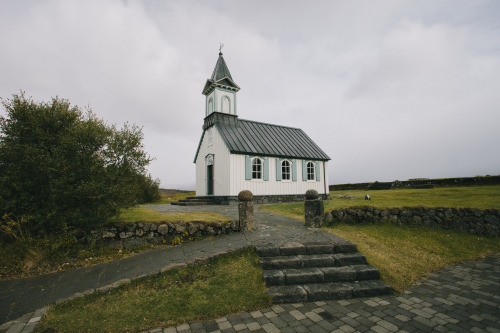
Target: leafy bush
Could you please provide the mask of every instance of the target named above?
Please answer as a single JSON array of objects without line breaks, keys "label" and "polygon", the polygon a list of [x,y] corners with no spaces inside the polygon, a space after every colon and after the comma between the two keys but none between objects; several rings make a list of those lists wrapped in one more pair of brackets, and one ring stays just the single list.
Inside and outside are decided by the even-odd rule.
[{"label": "leafy bush", "polygon": [[138,175],[135,184],[135,194],[137,203],[151,203],[157,201],[161,199],[161,195],[159,189],[159,182],[152,179],[150,175]]},{"label": "leafy bush", "polygon": [[89,228],[106,222],[109,218],[118,214],[121,208],[132,206],[138,200],[148,201],[158,196],[158,184],[146,175],[145,168],[152,160],[144,150],[142,129],[134,125],[125,124],[121,129],[107,125],[89,110],[82,112],[77,106],[71,106],[67,100],[55,98],[50,102],[35,103],[31,98],[27,98],[22,93],[2,102],[6,110],[6,117],[0,117],[0,213],[6,218],[0,219],[1,231],[9,235],[8,230],[15,230],[15,221],[22,221],[24,230],[29,230],[31,236],[38,237],[56,233],[69,234],[75,230]]}]

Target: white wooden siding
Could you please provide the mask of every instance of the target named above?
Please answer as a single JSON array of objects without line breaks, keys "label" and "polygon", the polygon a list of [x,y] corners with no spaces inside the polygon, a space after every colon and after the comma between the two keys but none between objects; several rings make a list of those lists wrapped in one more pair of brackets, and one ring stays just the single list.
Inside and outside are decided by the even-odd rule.
[{"label": "white wooden siding", "polygon": [[303,194],[310,189],[314,189],[321,194],[328,193],[328,186],[325,186],[325,179],[328,179],[327,168],[327,162],[315,161],[320,164],[320,181],[302,181],[302,160],[296,159],[297,170],[297,181],[276,181],[276,164],[279,158],[269,157],[269,181],[259,180],[245,180],[245,155],[231,154],[230,159],[229,173],[230,177],[230,191],[229,195],[236,197],[241,190],[249,190],[255,195],[287,195]]},{"label": "white wooden siding", "polygon": [[209,154],[214,154],[214,195],[217,196],[228,195],[229,189],[229,173],[228,169],[230,164],[229,161],[229,151],[225,145],[220,135],[214,126],[209,129],[212,133],[212,145],[208,146],[207,133],[206,133],[199,150],[196,162],[196,196],[203,196],[207,195],[207,169],[205,157]]}]

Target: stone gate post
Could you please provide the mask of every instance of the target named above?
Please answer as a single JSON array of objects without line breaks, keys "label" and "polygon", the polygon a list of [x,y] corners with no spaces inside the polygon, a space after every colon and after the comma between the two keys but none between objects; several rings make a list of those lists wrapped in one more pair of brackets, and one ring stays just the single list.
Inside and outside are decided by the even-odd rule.
[{"label": "stone gate post", "polygon": [[252,231],[254,228],[253,204],[253,195],[251,191],[247,190],[243,190],[238,194],[239,206],[239,220],[240,230],[243,232],[248,231]]},{"label": "stone gate post", "polygon": [[319,193],[315,190],[311,189],[306,192],[305,197],[306,197],[305,204],[305,224],[307,227],[318,228],[323,224],[324,208],[323,201],[319,197]]}]

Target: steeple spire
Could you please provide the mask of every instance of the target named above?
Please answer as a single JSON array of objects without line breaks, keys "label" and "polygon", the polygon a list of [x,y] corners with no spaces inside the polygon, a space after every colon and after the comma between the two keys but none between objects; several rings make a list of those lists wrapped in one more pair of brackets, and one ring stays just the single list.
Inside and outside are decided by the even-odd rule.
[{"label": "steeple spire", "polygon": [[214,81],[218,81],[223,79],[227,77],[228,78],[232,80],[232,78],[228,68],[223,57],[223,53],[219,51],[219,57],[213,72],[211,78]]},{"label": "steeple spire", "polygon": [[240,90],[240,88],[233,80],[223,56],[222,50],[223,44],[221,44],[219,51],[219,56],[211,77],[212,78],[208,79],[203,90],[203,94],[205,95],[216,86],[231,90],[236,92]]}]

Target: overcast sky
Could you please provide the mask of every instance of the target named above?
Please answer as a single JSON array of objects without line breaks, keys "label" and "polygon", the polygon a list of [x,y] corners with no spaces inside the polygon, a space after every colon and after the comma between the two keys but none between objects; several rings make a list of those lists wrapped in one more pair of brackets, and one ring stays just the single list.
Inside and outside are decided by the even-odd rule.
[{"label": "overcast sky", "polygon": [[156,159],[148,168],[154,178],[159,178],[163,188],[195,189],[195,167],[193,160],[202,131],[205,99],[201,92],[217,61],[220,42],[224,43],[224,57],[234,80],[241,88],[237,98],[239,118],[302,128],[332,159],[329,164],[330,184],[371,181],[391,181],[396,179],[450,177],[500,174],[500,1],[459,0],[405,1],[242,1],[228,0],[212,1],[32,0],[0,0],[0,97],[8,98],[22,90],[37,101],[47,101],[56,96],[67,99],[74,105],[89,107],[109,124],[134,123],[143,127],[145,149]]}]

